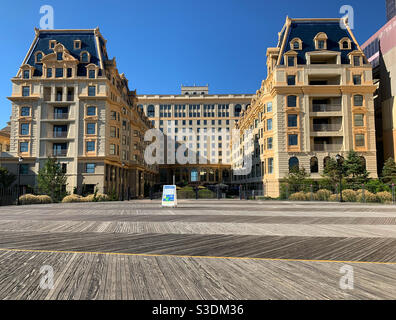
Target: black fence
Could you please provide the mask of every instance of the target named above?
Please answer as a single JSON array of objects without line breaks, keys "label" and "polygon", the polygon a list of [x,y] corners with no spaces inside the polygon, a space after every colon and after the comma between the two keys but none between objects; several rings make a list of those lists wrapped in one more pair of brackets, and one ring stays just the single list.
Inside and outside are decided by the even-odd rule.
[{"label": "black fence", "polygon": [[17,187],[13,187],[9,188],[0,188],[0,206],[3,206],[14,205],[17,203],[18,191]]}]

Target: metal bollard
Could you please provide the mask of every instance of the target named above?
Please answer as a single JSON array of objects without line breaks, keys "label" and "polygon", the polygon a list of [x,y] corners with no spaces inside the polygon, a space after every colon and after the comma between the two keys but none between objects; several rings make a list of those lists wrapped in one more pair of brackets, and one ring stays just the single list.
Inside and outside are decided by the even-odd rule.
[{"label": "metal bollard", "polygon": [[362,202],[365,203],[366,203],[365,194],[365,187],[363,183],[362,186]]},{"label": "metal bollard", "polygon": [[395,184],[392,184],[392,201],[394,205],[396,203],[395,192]]},{"label": "metal bollard", "polygon": [[311,183],[310,188],[310,201],[313,201],[313,186]]}]

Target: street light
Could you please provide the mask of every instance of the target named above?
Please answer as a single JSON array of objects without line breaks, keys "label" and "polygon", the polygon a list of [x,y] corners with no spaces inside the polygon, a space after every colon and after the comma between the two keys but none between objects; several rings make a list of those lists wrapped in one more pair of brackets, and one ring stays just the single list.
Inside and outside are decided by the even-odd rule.
[{"label": "street light", "polygon": [[125,174],[124,170],[125,164],[123,161],[122,166],[122,183],[121,187],[122,187],[121,194],[122,198],[121,196],[121,201],[124,201],[124,178]]},{"label": "street light", "polygon": [[20,169],[21,163],[22,163],[24,159],[20,156],[18,159],[18,168],[17,168],[18,173],[18,177],[17,194],[17,205],[20,205],[20,200],[19,202],[20,194]]},{"label": "street light", "polygon": [[342,157],[338,154],[337,153],[336,158],[337,164],[339,176],[339,188],[340,198],[340,202],[343,202],[342,193]]}]

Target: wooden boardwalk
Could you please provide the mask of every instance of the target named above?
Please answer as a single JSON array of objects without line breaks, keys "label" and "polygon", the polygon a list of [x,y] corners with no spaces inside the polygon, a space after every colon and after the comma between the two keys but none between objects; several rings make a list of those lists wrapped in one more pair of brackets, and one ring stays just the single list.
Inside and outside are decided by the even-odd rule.
[{"label": "wooden boardwalk", "polygon": [[[179,208],[163,210],[158,202],[138,201],[122,203],[42,205],[19,207],[0,207],[0,299],[396,299],[396,207],[388,206],[337,204],[219,201],[182,201]],[[342,274],[339,269],[348,263],[354,269],[354,290],[342,290],[339,284]],[[41,266],[51,266],[54,271],[54,288],[48,291],[40,288]]]}]

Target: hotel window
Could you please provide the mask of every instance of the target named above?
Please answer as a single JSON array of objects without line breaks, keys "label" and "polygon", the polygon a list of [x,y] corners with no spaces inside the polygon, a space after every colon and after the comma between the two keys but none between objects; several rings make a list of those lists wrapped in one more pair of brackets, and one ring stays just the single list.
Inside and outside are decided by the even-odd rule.
[{"label": "hotel window", "polygon": [[298,135],[294,134],[292,134],[288,136],[288,145],[291,146],[297,146],[298,144]]},{"label": "hotel window", "polygon": [[364,126],[364,114],[355,114],[354,117],[354,124],[356,127],[360,127]]},{"label": "hotel window", "polygon": [[325,49],[325,41],[323,40],[319,40],[318,43],[318,49]]},{"label": "hotel window", "polygon": [[94,106],[88,106],[87,109],[87,116],[96,116],[96,107]]},{"label": "hotel window", "polygon": [[288,67],[292,67],[295,66],[295,57],[293,56],[288,56],[287,60],[288,62]]},{"label": "hotel window", "polygon": [[272,119],[268,119],[267,122],[267,131],[271,131],[272,129]]},{"label": "hotel window", "polygon": [[116,148],[115,144],[110,144],[110,155],[115,155],[116,153]]},{"label": "hotel window", "polygon": [[356,134],[355,137],[355,146],[358,147],[364,147],[365,145],[365,135],[363,134]]},{"label": "hotel window", "polygon": [[86,166],[86,173],[91,173],[91,174],[95,173],[95,164],[93,163],[87,163]]},{"label": "hotel window", "polygon": [[360,107],[363,106],[363,96],[361,95],[355,95],[354,98],[354,106]]},{"label": "hotel window", "polygon": [[270,112],[272,112],[272,102],[269,102],[267,105],[267,110],[268,114]]},{"label": "hotel window", "polygon": [[70,78],[72,77],[72,68],[67,68],[67,77]]},{"label": "hotel window", "polygon": [[82,52],[81,55],[81,62],[84,63],[89,63],[89,54],[86,52]]},{"label": "hotel window", "polygon": [[268,174],[273,174],[274,170],[273,164],[274,162],[273,158],[269,158],[268,161]]},{"label": "hotel window", "polygon": [[91,79],[95,79],[96,75],[96,71],[94,70],[89,70],[89,78]]},{"label": "hotel window", "polygon": [[115,138],[116,138],[116,127],[110,127],[110,137]]},{"label": "hotel window", "polygon": [[36,63],[41,63],[42,62],[43,54],[40,52],[36,54]]},{"label": "hotel window", "polygon": [[58,61],[62,61],[63,59],[63,52],[57,52],[57,59]]},{"label": "hotel window", "polygon": [[117,120],[117,113],[115,111],[111,111],[110,119],[113,120]]},{"label": "hotel window", "polygon": [[56,44],[56,40],[50,40],[49,44],[49,48],[52,49],[54,49]]},{"label": "hotel window", "polygon": [[298,116],[294,114],[290,114],[289,116],[288,114],[288,125],[289,129],[291,127],[297,127],[297,122]]},{"label": "hotel window", "polygon": [[30,107],[22,107],[21,110],[21,116],[26,117],[30,116]]},{"label": "hotel window", "polygon": [[87,134],[90,135],[94,135],[96,132],[96,124],[94,123],[88,123],[87,126]]},{"label": "hotel window", "polygon": [[86,143],[86,151],[89,152],[94,152],[95,150],[95,141],[89,141],[87,142]]},{"label": "hotel window", "polygon": [[354,75],[353,77],[353,81],[354,85],[361,85],[361,75]]},{"label": "hotel window", "polygon": [[353,62],[354,66],[359,66],[361,65],[360,60],[360,56],[354,56],[353,58]]},{"label": "hotel window", "polygon": [[288,96],[287,99],[287,107],[297,107],[297,96]]},{"label": "hotel window", "polygon": [[22,95],[23,97],[27,97],[30,96],[30,87],[28,86],[23,86],[22,89]]},{"label": "hotel window", "polygon": [[349,42],[347,41],[343,41],[342,46],[343,49],[349,49]]},{"label": "hotel window", "polygon": [[47,78],[52,78],[53,74],[52,76],[52,68],[48,68],[47,71]]},{"label": "hotel window", "polygon": [[77,50],[81,49],[81,41],[79,40],[75,40],[74,43],[74,49]]},{"label": "hotel window", "polygon": [[287,78],[287,84],[292,86],[293,85],[297,84],[296,83],[296,76],[294,75],[288,75]]},{"label": "hotel window", "polygon": [[62,78],[63,76],[63,72],[64,72],[63,68],[56,68],[55,77],[58,78]]},{"label": "hotel window", "polygon": [[269,138],[267,138],[267,148],[268,150],[272,150],[273,146],[273,138],[271,137]]},{"label": "hotel window", "polygon": [[96,96],[96,87],[94,86],[89,86],[88,89],[88,96]]},{"label": "hotel window", "polygon": [[29,135],[30,127],[31,126],[27,123],[22,123],[20,127],[20,135]]},{"label": "hotel window", "polygon": [[29,79],[30,77],[30,71],[28,70],[24,70],[23,73],[23,78],[25,79]]},{"label": "hotel window", "polygon": [[27,142],[20,142],[19,147],[20,154],[21,153],[27,153],[29,150],[29,143]]}]

